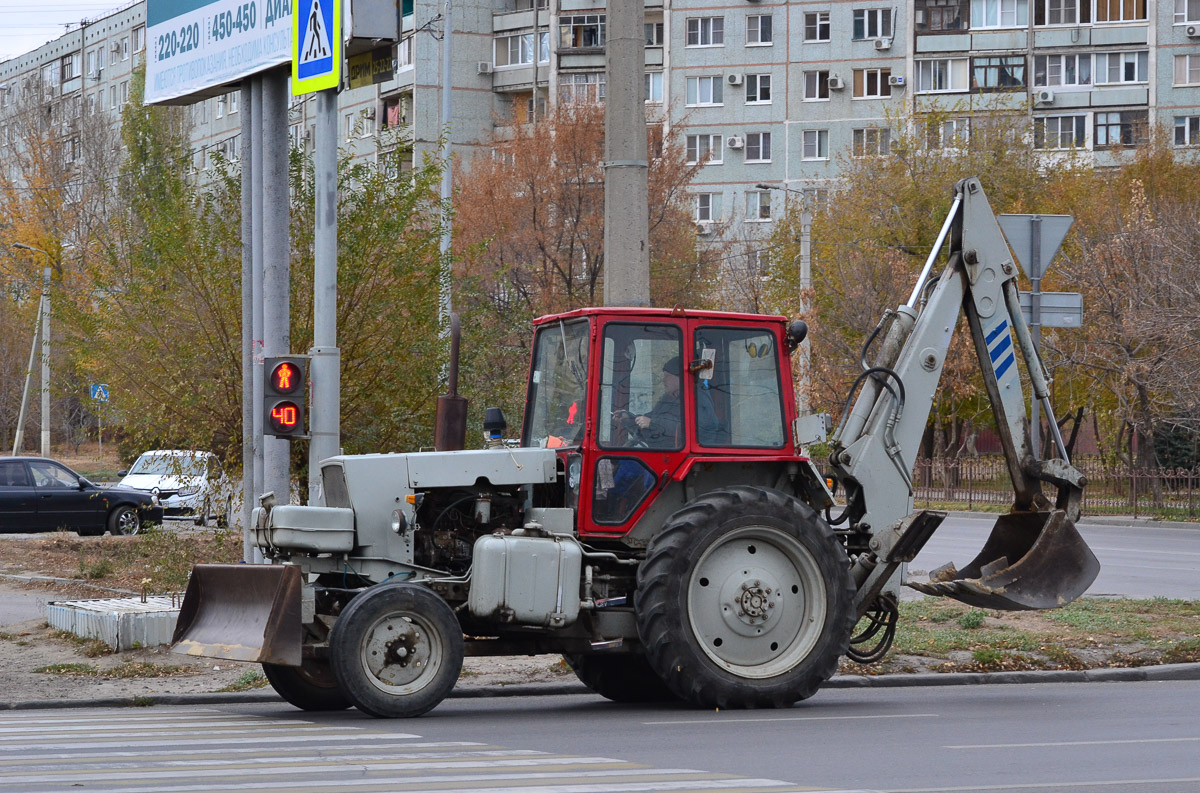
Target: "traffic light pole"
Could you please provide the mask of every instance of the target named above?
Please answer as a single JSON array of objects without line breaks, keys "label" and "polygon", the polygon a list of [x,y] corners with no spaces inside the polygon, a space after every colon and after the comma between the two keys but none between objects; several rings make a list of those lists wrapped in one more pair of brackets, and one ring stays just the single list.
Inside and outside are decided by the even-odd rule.
[{"label": "traffic light pole", "polygon": [[[280,69],[262,75],[262,104],[263,226],[263,355],[268,356],[287,355],[290,351],[290,268],[288,159],[289,145],[287,110],[290,96],[287,71]],[[263,438],[263,469],[262,492],[273,491],[279,504],[289,504],[291,498],[290,445],[288,441],[269,436]]]},{"label": "traffic light pole", "polygon": [[337,248],[338,218],[337,195],[338,117],[336,88],[317,92],[317,108],[314,161],[315,177],[314,274],[313,300],[314,327],[310,369],[312,385],[308,479],[310,505],[324,505],[324,497],[319,467],[320,460],[340,454],[340,351],[337,345]]},{"label": "traffic light pole", "polygon": [[258,151],[253,145],[254,135],[253,129],[256,121],[252,85],[256,78],[244,80],[241,89],[242,129],[241,182],[242,248],[241,295],[242,317],[242,456],[243,465],[242,488],[242,518],[243,532],[243,561],[253,562],[254,547],[248,529],[255,496],[254,460],[257,437],[254,430],[260,402],[255,399],[256,378],[254,365],[253,324],[255,297],[253,289],[254,281],[253,209],[254,185],[253,172]]}]

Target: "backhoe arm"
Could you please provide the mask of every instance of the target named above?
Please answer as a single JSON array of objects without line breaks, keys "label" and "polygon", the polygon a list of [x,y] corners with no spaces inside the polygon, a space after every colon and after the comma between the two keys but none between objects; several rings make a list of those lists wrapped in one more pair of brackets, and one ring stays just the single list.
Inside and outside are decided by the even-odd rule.
[{"label": "backhoe arm", "polygon": [[[1074,528],[1085,478],[1069,464],[1060,436],[1054,432],[1060,459],[1037,462],[1030,443],[1029,422],[1017,358],[1022,356],[1035,396],[1045,405],[1051,426],[1057,429],[1049,408],[1047,379],[1018,305],[1017,268],[977,178],[958,183],[951,211],[908,302],[885,316],[879,357],[859,377],[863,388],[833,438],[832,464],[848,495],[843,520],[851,533],[868,534],[870,551],[855,559],[859,613],[867,611],[897,567],[913,558],[940,523],[944,513],[914,513],[911,473],[943,372],[946,355],[961,313],[965,313],[1016,496],[1011,513],[1001,518],[980,555],[961,571],[946,567],[922,590],[993,608],[1046,608],[1067,603],[1086,590],[1098,571],[1098,563]],[[935,278],[931,270],[948,237],[949,251],[946,267]],[[1043,480],[1058,486],[1057,506],[1052,507],[1041,490]]]}]

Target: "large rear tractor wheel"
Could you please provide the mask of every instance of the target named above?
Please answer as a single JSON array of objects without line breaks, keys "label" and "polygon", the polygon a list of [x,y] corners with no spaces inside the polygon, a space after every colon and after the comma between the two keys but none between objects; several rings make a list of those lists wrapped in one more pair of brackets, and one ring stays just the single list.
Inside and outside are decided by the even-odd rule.
[{"label": "large rear tractor wheel", "polygon": [[678,701],[678,697],[670,690],[642,655],[624,654],[613,655],[597,654],[565,655],[565,659],[581,682],[598,694],[614,702],[631,704]]},{"label": "large rear tractor wheel", "polygon": [[854,623],[853,603],[854,589],[845,552],[826,523],[810,507],[780,491],[742,486],[707,493],[676,513],[649,545],[646,560],[639,571],[635,607],[638,629],[649,663],[672,691],[694,706],[728,708],[785,707],[810,696],[836,671],[839,656],[846,651]]},{"label": "large rear tractor wheel", "polygon": [[353,599],[335,623],[330,640],[332,668],[340,689],[359,710],[376,717],[398,718],[419,716],[434,708],[450,693],[460,675],[464,654],[463,634],[456,617],[447,603],[429,589],[413,584],[384,584],[367,590]]},{"label": "large rear tractor wheel", "polygon": [[305,659],[302,666],[296,667],[264,663],[262,667],[265,675],[272,688],[286,701],[300,709],[314,712],[343,710],[351,706],[351,701],[340,691],[328,660]]}]

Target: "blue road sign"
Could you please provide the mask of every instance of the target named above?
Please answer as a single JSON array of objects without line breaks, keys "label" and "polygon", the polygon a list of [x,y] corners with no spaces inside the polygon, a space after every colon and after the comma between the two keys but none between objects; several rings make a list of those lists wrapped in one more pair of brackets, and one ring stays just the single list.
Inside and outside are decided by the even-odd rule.
[{"label": "blue road sign", "polygon": [[297,0],[293,13],[293,94],[297,95],[337,87],[340,77],[340,0]]},{"label": "blue road sign", "polygon": [[109,388],[108,384],[91,384],[90,389],[91,399],[100,402],[107,402],[109,399]]}]

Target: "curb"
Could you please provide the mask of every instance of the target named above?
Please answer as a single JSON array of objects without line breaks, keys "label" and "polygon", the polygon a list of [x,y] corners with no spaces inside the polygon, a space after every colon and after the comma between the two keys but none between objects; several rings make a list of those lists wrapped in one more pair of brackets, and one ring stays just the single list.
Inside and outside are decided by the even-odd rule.
[{"label": "curb", "polygon": [[[1200,521],[1183,521],[1161,520],[1149,517],[1126,515],[1085,515],[1080,518],[1077,525],[1085,527],[1090,525],[1095,526],[1111,526],[1137,528],[1162,528],[1200,530]],[[948,516],[982,519],[991,516],[998,516],[1003,513],[994,512],[979,512],[958,509],[960,510],[946,510]]]},{"label": "curb", "polygon": [[[1128,668],[1105,668],[1081,671],[1059,670],[987,673],[925,673],[872,676],[856,675],[836,675],[823,685],[824,689],[929,687],[1014,684],[1189,681],[1200,680],[1200,662]],[[0,711],[87,708],[145,707],[156,705],[203,705],[277,703],[283,700],[270,689],[245,692],[178,694],[164,694],[138,697],[0,702]],[[448,696],[452,699],[462,699],[593,694],[582,683],[531,683],[504,686],[455,688]]]}]

